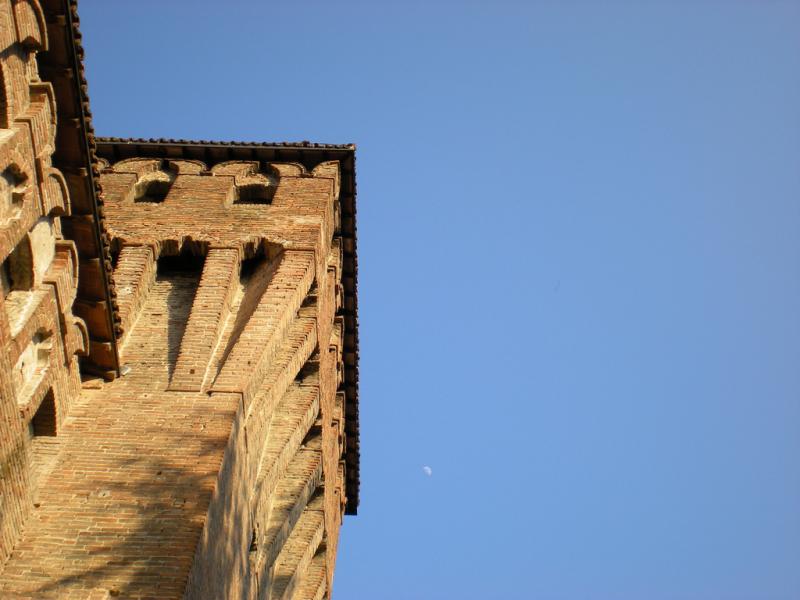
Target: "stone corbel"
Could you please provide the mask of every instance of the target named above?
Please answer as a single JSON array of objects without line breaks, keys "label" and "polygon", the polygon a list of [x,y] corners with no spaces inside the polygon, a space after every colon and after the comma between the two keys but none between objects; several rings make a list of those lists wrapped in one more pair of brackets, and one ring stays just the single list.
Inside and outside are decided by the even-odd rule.
[{"label": "stone corbel", "polygon": [[204,175],[207,171],[207,167],[205,163],[199,160],[182,159],[178,160],[168,160],[168,167],[173,170],[179,175]]},{"label": "stone corbel", "polygon": [[72,315],[72,330],[69,335],[70,343],[68,348],[70,357],[73,353],[79,356],[88,356],[89,352],[90,340],[87,326],[83,320]]},{"label": "stone corbel", "polygon": [[114,173],[124,173],[133,174],[139,177],[160,170],[163,161],[160,159],[149,159],[133,158],[123,160],[115,163],[111,168]]},{"label": "stone corbel", "polygon": [[48,167],[45,174],[45,177],[40,187],[40,191],[42,198],[42,206],[44,215],[63,216],[67,216],[71,214],[71,206],[69,196],[69,191],[63,174],[59,170],[52,167]]}]

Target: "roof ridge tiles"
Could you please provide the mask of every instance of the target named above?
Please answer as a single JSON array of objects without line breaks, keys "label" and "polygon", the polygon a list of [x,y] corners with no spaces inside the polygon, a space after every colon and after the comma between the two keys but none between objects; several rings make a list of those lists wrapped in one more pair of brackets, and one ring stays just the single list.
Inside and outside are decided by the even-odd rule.
[{"label": "roof ridge tiles", "polygon": [[280,147],[314,149],[356,150],[356,143],[334,144],[306,141],[283,141],[279,142],[261,141],[246,141],[198,140],[167,138],[130,138],[109,136],[111,137],[96,137],[97,143],[116,144],[124,143],[137,144],[187,145],[198,146],[235,146],[258,147]]}]

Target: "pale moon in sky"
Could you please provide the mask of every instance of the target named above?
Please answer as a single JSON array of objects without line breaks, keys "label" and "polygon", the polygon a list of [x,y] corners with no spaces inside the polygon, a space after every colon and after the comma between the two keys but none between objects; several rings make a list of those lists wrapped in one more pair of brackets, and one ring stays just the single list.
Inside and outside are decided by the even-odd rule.
[{"label": "pale moon in sky", "polygon": [[423,466],[423,471],[427,476],[431,476],[432,475],[432,471],[431,467],[427,466]]}]

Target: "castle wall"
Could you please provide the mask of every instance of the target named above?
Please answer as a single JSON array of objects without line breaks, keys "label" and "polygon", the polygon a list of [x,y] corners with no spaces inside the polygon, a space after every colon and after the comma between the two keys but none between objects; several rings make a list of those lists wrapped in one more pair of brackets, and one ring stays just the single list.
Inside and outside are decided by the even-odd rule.
[{"label": "castle wall", "polygon": [[[119,146],[115,161],[96,163],[75,3],[70,0],[34,0],[0,0],[0,597],[319,598],[330,597],[341,516],[357,507],[357,358],[353,146],[313,148],[314,159],[303,166],[309,146],[195,147],[186,159],[177,144],[155,158]],[[346,164],[346,204],[340,197],[342,161]],[[348,481],[355,500],[348,505]]]},{"label": "castle wall", "polygon": [[47,49],[48,41],[41,7],[33,0],[18,1],[2,0],[0,4],[0,282],[0,489],[0,566],[7,561],[36,501],[41,482],[40,472],[81,389],[77,355],[86,353],[89,342],[85,324],[71,312],[77,291],[78,257],[74,243],[62,238],[61,217],[70,214],[70,202],[63,175],[51,166],[57,124],[53,87],[39,78],[37,53]]},{"label": "castle wall", "polygon": [[0,576],[0,591],[21,594],[55,591],[63,597],[82,597],[101,590],[126,597],[197,598],[320,598],[330,594],[338,535],[345,505],[343,376],[342,261],[338,219],[339,164],[329,161],[308,172],[301,165],[235,161],[211,165],[193,161],[146,158],[105,165],[102,174],[108,229],[116,255],[115,275],[125,336],[120,347],[124,374],[114,382],[89,381],[62,430],[62,443],[41,479],[40,503]]}]

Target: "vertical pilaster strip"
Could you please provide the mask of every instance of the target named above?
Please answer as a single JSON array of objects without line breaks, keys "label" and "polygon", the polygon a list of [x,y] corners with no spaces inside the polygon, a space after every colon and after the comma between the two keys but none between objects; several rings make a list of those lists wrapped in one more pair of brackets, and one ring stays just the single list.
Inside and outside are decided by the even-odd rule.
[{"label": "vertical pilaster strip", "polygon": [[327,259],[327,270],[321,288],[318,307],[319,312],[318,325],[320,332],[320,387],[322,426],[324,477],[326,548],[325,555],[326,580],[330,586],[333,579],[342,513],[342,496],[344,489],[338,480],[339,466],[342,453],[341,442],[343,438],[343,415],[337,409],[337,395],[343,379],[343,322],[341,316],[337,316],[337,288],[341,288],[341,247],[340,240],[336,239],[331,243]]},{"label": "vertical pilaster strip", "polygon": [[126,338],[155,280],[156,272],[155,251],[151,246],[147,245],[123,247],[120,253],[114,275],[118,297],[118,302],[123,332]]},{"label": "vertical pilaster strip", "polygon": [[293,600],[323,600],[326,596],[327,589],[326,580],[325,547],[321,545],[317,552],[312,559],[305,574],[303,576],[299,587],[293,596]]},{"label": "vertical pilaster strip", "polygon": [[189,320],[181,342],[180,351],[169,389],[175,391],[200,391],[217,341],[221,333],[221,329],[229,313],[239,278],[241,255],[237,248],[211,248],[206,258],[199,286],[193,302]]},{"label": "vertical pilaster strip", "polygon": [[316,496],[306,507],[282,549],[276,561],[269,593],[269,600],[288,600],[293,598],[300,585],[302,578],[311,564],[324,537],[323,502],[322,496]]},{"label": "vertical pilaster strip", "polygon": [[212,387],[213,391],[228,392],[242,392],[247,407],[263,381],[270,363],[293,322],[314,278],[314,256],[312,252],[298,251],[285,251],[266,288],[221,369]]},{"label": "vertical pilaster strip", "polygon": [[[29,496],[29,474],[27,468],[25,440],[11,376],[12,372],[8,352],[0,352],[0,565],[4,564],[11,552],[30,509]],[[11,338],[8,321],[2,306],[4,295],[0,289],[0,348],[10,348]]]}]

